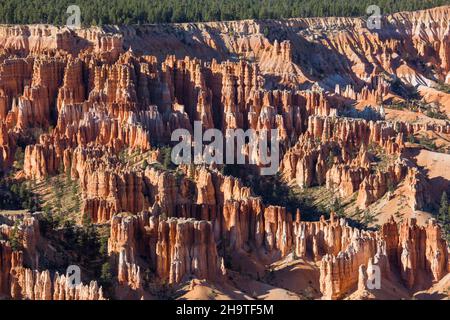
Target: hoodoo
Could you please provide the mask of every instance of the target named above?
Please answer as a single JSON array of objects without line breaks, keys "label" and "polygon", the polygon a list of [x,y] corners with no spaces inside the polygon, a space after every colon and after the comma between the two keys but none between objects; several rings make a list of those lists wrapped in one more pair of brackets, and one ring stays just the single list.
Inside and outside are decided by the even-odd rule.
[{"label": "hoodoo", "polygon": [[[380,16],[379,29],[368,28],[367,19],[355,17],[329,17],[122,25],[124,21],[154,17],[143,4],[140,16],[122,18],[117,26],[82,27],[45,24],[0,24],[0,299],[49,300],[159,299],[449,299],[450,177],[450,5],[426,9]],[[176,314],[210,317],[214,309],[182,304]],[[0,22],[4,13],[21,6],[0,6]],[[102,16],[99,25],[116,20]],[[13,19],[29,16],[16,11]]]}]

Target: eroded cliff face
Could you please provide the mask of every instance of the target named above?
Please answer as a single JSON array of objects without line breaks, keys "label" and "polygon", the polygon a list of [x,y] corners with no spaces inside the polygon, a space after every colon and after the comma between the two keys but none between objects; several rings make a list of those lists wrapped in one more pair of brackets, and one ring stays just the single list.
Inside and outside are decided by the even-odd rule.
[{"label": "eroded cliff face", "polygon": [[[327,254],[320,262],[320,280],[321,290],[325,298],[332,299],[341,298],[356,289],[357,284],[366,288],[367,284],[367,269],[373,270],[376,265],[380,273],[381,282],[394,279],[399,275],[402,282],[409,289],[416,289],[427,286],[430,281],[437,282],[448,272],[448,249],[446,243],[440,236],[436,237],[436,232],[441,233],[440,228],[433,219],[429,221],[426,227],[418,227],[414,218],[397,225],[393,218],[381,227],[380,231],[374,232],[361,232],[354,228],[351,238],[346,246],[342,246],[342,250],[335,254]],[[362,283],[361,276],[366,280],[366,284]]]},{"label": "eroded cliff face", "polygon": [[40,254],[39,255],[41,245],[42,247],[39,223],[37,217],[26,215],[13,217],[12,220],[7,216],[1,217],[3,222],[0,226],[0,234],[4,240],[0,240],[0,298],[7,299],[46,300],[100,300],[104,299],[102,288],[98,286],[96,281],[92,281],[88,284],[73,284],[68,275],[61,275],[51,270],[38,270]]},{"label": "eroded cliff face", "polygon": [[[349,226],[347,221],[332,214],[330,221],[323,218],[316,222],[302,221],[298,211],[294,221],[286,215],[286,208],[270,206],[264,209],[262,205],[252,213],[235,202],[227,200],[223,209],[215,218],[208,217],[209,221],[192,218],[164,217],[154,211],[144,211],[137,214],[116,214],[111,220],[108,253],[116,283],[115,290],[118,295],[127,291],[127,298],[139,299],[147,296],[148,272],[154,275],[153,283],[159,285],[166,283],[172,285],[180,284],[192,277],[214,283],[223,284],[228,282],[224,259],[218,252],[261,252],[274,262],[295,254],[295,259],[306,259],[316,263],[319,274],[320,291],[323,299],[339,299],[361,290],[368,291],[368,281],[376,273],[382,286],[394,281],[414,292],[426,288],[432,283],[437,283],[448,274],[448,247],[441,235],[441,228],[431,219],[426,226],[417,226],[415,218],[398,224],[393,219],[381,226],[380,231],[365,231]],[[15,299],[48,300],[91,300],[104,299],[102,288],[93,280],[87,285],[81,283],[74,287],[70,286],[68,277],[47,270],[41,271],[24,266],[24,256],[33,257],[30,261],[39,261],[39,226],[34,217],[23,217],[19,226],[19,237],[22,241],[22,250],[12,249],[10,243],[13,226],[6,224],[1,225],[2,235],[8,240],[2,240],[0,247],[1,259],[0,287],[2,296]],[[230,212],[227,204],[234,204]]]},{"label": "eroded cliff face", "polygon": [[[170,284],[178,283],[190,275],[200,279],[213,280],[220,277],[222,273],[220,269],[221,261],[218,255],[211,222],[206,221],[180,218],[172,218],[164,220],[154,216],[149,217],[149,213],[145,212],[135,216],[126,216],[116,215],[111,222],[111,235],[109,241],[109,254],[117,256],[118,274],[119,284],[130,285],[136,289],[142,289],[139,284],[140,271],[141,267],[137,265],[137,256],[144,256],[148,257],[150,267],[156,274],[162,283],[166,282]],[[139,238],[148,239],[142,243]],[[129,270],[135,268],[136,272]]]},{"label": "eroded cliff face", "polygon": [[[200,121],[202,131],[214,128],[225,134],[228,129],[253,129],[259,137],[265,130],[277,129],[280,154],[279,178],[292,189],[324,188],[336,197],[353,201],[355,208],[369,212],[399,192],[409,212],[414,213],[437,203],[446,185],[440,185],[430,192],[430,174],[407,155],[423,148],[412,145],[411,138],[426,134],[450,141],[449,121],[413,122],[403,119],[385,120],[385,104],[410,99],[397,84],[431,87],[448,83],[450,66],[448,6],[419,12],[384,16],[380,32],[369,31],[363,20],[338,18],[184,24],[119,28],[91,28],[74,31],[50,26],[0,26],[0,170],[6,174],[14,172],[17,178],[44,185],[53,176],[70,177],[78,187],[81,205],[76,222],[89,221],[97,227],[109,227],[107,256],[112,268],[113,289],[118,296],[140,299],[155,294],[148,287],[178,286],[193,278],[213,283],[230,285],[227,268],[236,273],[235,260],[250,261],[267,272],[273,263],[291,259],[312,262],[322,298],[335,299],[348,297],[356,291],[373,293],[366,283],[376,268],[381,269],[382,281],[395,282],[411,296],[414,291],[426,289],[448,275],[448,245],[442,237],[440,226],[433,220],[422,226],[414,219],[381,223],[378,231],[366,231],[350,226],[350,222],[331,213],[329,219],[314,217],[316,221],[303,221],[299,210],[285,207],[287,199],[278,199],[278,205],[258,196],[252,183],[222,173],[226,169],[222,164],[168,166],[172,131],[182,128],[194,134],[194,121]],[[40,234],[38,219],[30,216],[18,216],[21,251],[11,248],[13,224],[10,216],[0,229],[0,294],[4,297],[18,299],[104,299],[103,290],[95,281],[70,288],[66,276],[40,268],[39,257],[50,241]],[[256,164],[243,167],[247,176],[258,176],[264,166],[263,157],[246,142],[242,148],[247,163],[251,160]],[[443,112],[450,110],[443,100],[437,99],[437,109]],[[374,107],[367,111],[355,110],[353,105]],[[22,169],[19,157],[22,149],[24,156]]]},{"label": "eroded cliff face", "polygon": [[13,252],[13,254],[10,274],[11,282],[10,286],[11,290],[10,294],[12,299],[38,300],[104,300],[102,288],[97,285],[97,282],[93,281],[86,285],[82,283],[77,285],[72,285],[68,276],[60,275],[56,272],[52,279],[52,277],[49,270],[41,271],[24,268],[22,258],[22,252]]},{"label": "eroded cliff face", "polygon": [[[236,128],[261,130],[266,129],[278,129],[280,142],[285,153],[287,179],[295,179],[299,186],[325,185],[329,188],[339,187],[340,196],[344,197],[358,191],[358,207],[365,208],[382,197],[390,187],[404,181],[411,186],[411,208],[420,210],[426,203],[417,192],[426,192],[422,182],[411,173],[405,180],[407,166],[393,160],[385,170],[374,169],[363,159],[363,163],[352,162],[355,151],[364,156],[365,148],[377,146],[391,155],[401,155],[406,137],[427,130],[448,135],[449,124],[426,127],[400,122],[390,123],[379,121],[336,119],[335,114],[345,109],[342,99],[370,100],[369,94],[352,94],[350,88],[357,88],[357,83],[348,84],[344,93],[336,87],[335,92],[323,91],[323,84],[315,83],[310,91],[301,91],[279,83],[283,90],[274,89],[271,73],[280,71],[262,72],[263,61],[218,62],[214,59],[208,64],[196,58],[168,56],[159,63],[157,57],[136,55],[133,51],[113,53],[116,59],[107,59],[95,50],[95,36],[103,39],[134,38],[132,34],[102,36],[104,31],[92,32],[70,33],[74,39],[88,37],[84,47],[74,47],[79,57],[73,58],[65,48],[56,46],[45,56],[9,59],[3,62],[2,85],[5,96],[2,109],[2,165],[6,168],[11,165],[16,148],[14,141],[18,134],[39,126],[50,132],[37,137],[36,142],[25,147],[24,173],[27,179],[43,180],[52,175],[69,171],[77,178],[83,175],[91,177],[92,170],[111,171],[94,165],[82,173],[82,161],[98,154],[91,149],[103,148],[104,154],[150,150],[153,145],[168,142],[173,129],[184,128],[192,132],[193,121],[201,121],[203,129],[217,128],[223,131]],[[100,216],[108,220],[114,212],[127,211],[137,212],[143,209],[143,199],[135,199],[131,205],[112,199],[116,196],[86,192],[85,210],[101,211]],[[375,81],[379,77],[375,75],[366,86],[373,96],[386,96],[393,94],[386,82]],[[274,42],[275,50],[283,56],[290,46]],[[261,165],[260,155],[247,152],[246,157]],[[133,183],[129,179],[140,180],[139,175],[131,173],[125,184]],[[336,147],[344,149],[341,155],[330,156]],[[52,32],[43,32],[42,37],[64,30],[50,28]],[[3,49],[14,50],[20,55],[22,49],[12,49],[6,42]],[[116,182],[105,181],[101,184],[116,184],[115,188],[120,188]],[[107,52],[115,51],[114,46],[107,46]],[[85,190],[91,182],[80,185]],[[39,49],[29,49],[32,54]],[[114,173],[110,178],[117,180]],[[305,151],[296,152],[301,147]],[[321,145],[315,146],[320,139]]]},{"label": "eroded cliff face", "polygon": [[[416,83],[425,83],[433,78],[425,75],[412,64],[407,55],[411,54],[421,57],[428,65],[436,64],[438,77],[444,81],[449,71],[448,32],[448,26],[444,20],[448,13],[448,6],[411,13],[398,13],[382,19],[380,32],[372,32],[368,30],[366,21],[358,18],[287,19],[282,21],[254,21],[254,20],[192,24],[177,24],[166,27],[156,25],[133,28],[125,27],[118,30],[124,37],[125,46],[160,56],[175,52],[179,57],[192,56],[204,59],[227,59],[232,55],[258,61],[262,72],[267,73],[278,74],[282,82],[292,86],[309,81],[322,81],[334,87],[332,78],[337,77],[344,78],[341,88],[350,83],[362,84],[379,72],[383,70],[390,74],[395,73],[406,80]],[[116,32],[115,28],[106,28],[105,31]],[[424,29],[432,29],[434,32],[420,32]]]}]

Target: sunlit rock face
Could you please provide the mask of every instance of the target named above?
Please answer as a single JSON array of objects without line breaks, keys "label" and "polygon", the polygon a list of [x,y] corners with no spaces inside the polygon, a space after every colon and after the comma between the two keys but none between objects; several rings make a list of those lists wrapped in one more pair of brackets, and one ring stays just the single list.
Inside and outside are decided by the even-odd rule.
[{"label": "sunlit rock face", "polygon": [[[244,281],[264,281],[296,263],[308,263],[308,271],[292,268],[300,278],[308,275],[319,299],[385,298],[367,284],[374,270],[380,268],[382,280],[399,288],[397,295],[388,298],[411,298],[415,292],[426,291],[448,279],[448,245],[436,220],[420,221],[414,217],[437,205],[442,193],[450,186],[443,173],[434,177],[413,158],[426,149],[449,167],[443,150],[450,139],[450,122],[425,116],[423,112],[393,114],[392,104],[410,101],[408,86],[418,87],[416,100],[433,101],[439,115],[450,115],[450,100],[444,90],[450,76],[450,6],[383,17],[380,30],[370,31],[362,18],[318,18],[275,21],[245,21],[93,28],[74,30],[44,25],[20,26],[0,26],[0,171],[20,182],[49,186],[56,176],[72,181],[81,204],[75,216],[63,215],[81,228],[86,223],[102,230],[106,238],[105,263],[111,270],[111,285],[107,293],[91,275],[75,287],[69,286],[68,275],[44,264],[55,240],[66,241],[62,226],[51,240],[43,231],[48,227],[39,216],[22,212],[15,218],[0,212],[0,298],[40,300],[94,300],[121,297],[129,299],[155,298],[156,293],[196,280],[233,291],[247,298],[254,296]],[[244,143],[241,151],[245,160],[255,159],[255,165],[243,165],[235,176],[227,175],[229,167],[217,163],[170,166],[171,134],[178,128],[194,134],[196,120],[203,131],[216,128],[226,136],[228,129],[253,129],[259,137],[266,130],[277,129],[280,150],[277,178],[291,193],[259,188],[254,182],[262,178],[263,156]],[[326,209],[330,218],[291,207],[293,191],[309,191],[316,187],[336,197],[352,201],[352,210],[371,213],[397,199],[412,217],[399,217],[393,212],[370,231],[354,225],[358,215],[347,219]],[[431,146],[418,143],[426,136],[439,142],[434,151]],[[307,288],[289,288],[299,299]],[[269,285],[287,290],[278,282]]]}]

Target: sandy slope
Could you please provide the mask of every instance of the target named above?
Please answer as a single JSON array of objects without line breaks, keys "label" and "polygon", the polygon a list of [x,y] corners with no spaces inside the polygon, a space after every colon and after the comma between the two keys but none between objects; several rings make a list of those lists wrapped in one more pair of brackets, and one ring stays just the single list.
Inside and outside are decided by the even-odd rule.
[{"label": "sandy slope", "polygon": [[414,296],[414,298],[419,299],[429,300],[442,299],[449,300],[450,298],[450,274],[448,274],[438,282],[432,286],[429,290],[417,292]]},{"label": "sandy slope", "polygon": [[423,98],[425,102],[429,103],[433,103],[433,102],[438,104],[442,107],[440,109],[444,112],[450,117],[450,94],[446,93],[430,87],[420,86],[419,85],[418,90],[420,94]]},{"label": "sandy slope", "polygon": [[444,190],[450,190],[450,154],[439,153],[426,150],[423,149],[418,152],[414,150],[410,150],[405,153],[405,155],[414,161],[418,166],[422,168],[424,173],[426,174],[430,184],[431,189],[430,191],[435,200],[439,201],[441,195]]}]

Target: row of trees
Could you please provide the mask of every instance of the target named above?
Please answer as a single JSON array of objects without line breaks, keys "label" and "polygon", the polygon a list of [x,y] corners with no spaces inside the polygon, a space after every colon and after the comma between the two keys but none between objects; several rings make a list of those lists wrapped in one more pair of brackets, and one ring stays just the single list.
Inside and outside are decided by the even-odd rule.
[{"label": "row of trees", "polygon": [[65,24],[68,16],[66,12],[69,5],[76,4],[81,8],[81,20],[84,25],[125,24],[157,23],[168,22],[189,22],[250,19],[274,19],[294,17],[337,16],[365,16],[367,7],[373,4],[378,5],[384,14],[406,10],[413,10],[424,9],[450,3],[450,0],[361,0],[357,1],[341,0],[180,0],[41,0],[2,0],[0,4],[0,23],[47,23],[61,25]]}]

